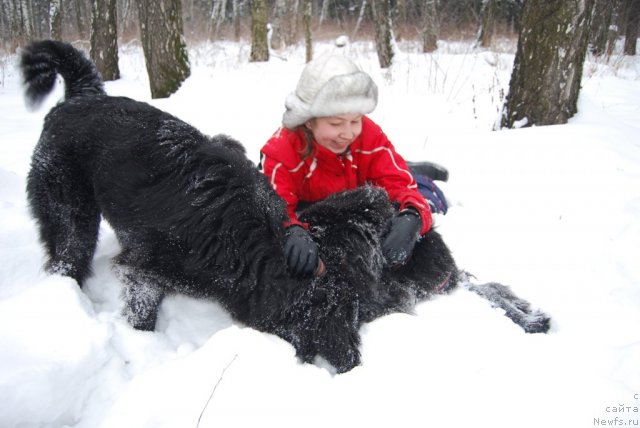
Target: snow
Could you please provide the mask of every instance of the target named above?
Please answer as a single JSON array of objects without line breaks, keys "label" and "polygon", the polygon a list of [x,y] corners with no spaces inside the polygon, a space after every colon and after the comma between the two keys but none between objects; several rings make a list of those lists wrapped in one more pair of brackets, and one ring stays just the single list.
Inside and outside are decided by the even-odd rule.
[{"label": "snow", "polygon": [[[235,323],[217,303],[175,296],[164,301],[155,332],[139,332],[129,327],[121,315],[120,284],[109,266],[119,248],[110,226],[104,223],[91,277],[83,291],[69,278],[46,275],[42,269],[43,253],[25,202],[24,183],[44,115],[62,94],[60,87],[38,112],[28,112],[22,99],[15,55],[4,58],[0,97],[0,427],[9,427],[313,427],[340,426],[397,427],[564,427],[591,426],[615,419],[631,426],[640,424],[640,265],[636,253],[640,239],[640,58],[613,56],[610,61],[587,59],[578,113],[567,125],[492,131],[507,90],[513,57],[509,49],[473,50],[470,44],[441,42],[435,54],[419,54],[419,46],[401,42],[391,70],[380,70],[372,43],[353,43],[341,48],[326,42],[315,47],[316,53],[338,48],[355,58],[380,86],[380,104],[372,115],[407,159],[435,161],[449,168],[450,181],[441,185],[451,204],[449,214],[435,218],[459,265],[483,280],[502,282],[553,317],[549,335],[528,335],[481,298],[465,290],[418,305],[414,315],[392,314],[362,327],[362,365],[343,375],[333,375],[322,365],[300,365],[290,343]],[[293,89],[305,61],[302,45],[282,50],[267,63],[248,63],[249,46],[226,41],[190,46],[192,74],[177,93],[165,100],[151,100],[141,50],[133,44],[120,46],[121,80],[106,83],[107,92],[147,101],[182,118],[208,134],[226,133],[240,140],[257,163],[259,148],[279,126],[285,96]]]}]

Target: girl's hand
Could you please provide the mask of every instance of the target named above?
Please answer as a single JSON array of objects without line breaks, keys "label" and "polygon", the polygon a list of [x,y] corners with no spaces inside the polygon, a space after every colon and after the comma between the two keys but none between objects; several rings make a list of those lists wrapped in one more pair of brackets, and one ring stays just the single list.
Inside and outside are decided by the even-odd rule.
[{"label": "girl's hand", "polygon": [[315,274],[319,269],[319,252],[318,245],[312,239],[308,232],[302,227],[294,225],[287,228],[285,234],[286,238],[284,248],[284,255],[289,269],[293,275],[300,277],[309,277]]},{"label": "girl's hand", "polygon": [[402,265],[408,261],[412,253],[420,232],[422,225],[422,221],[419,214],[414,209],[410,208],[399,213],[390,220],[390,228],[381,245],[382,251],[387,265],[392,267]]}]

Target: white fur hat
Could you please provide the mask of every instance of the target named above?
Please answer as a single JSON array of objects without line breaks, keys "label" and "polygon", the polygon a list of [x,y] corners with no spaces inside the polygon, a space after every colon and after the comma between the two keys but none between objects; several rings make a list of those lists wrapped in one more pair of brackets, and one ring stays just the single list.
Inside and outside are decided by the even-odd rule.
[{"label": "white fur hat", "polygon": [[295,91],[288,95],[285,101],[286,110],[284,114],[282,123],[284,127],[292,129],[304,123],[311,118],[331,116],[352,113],[367,114],[374,110],[377,104],[377,87],[369,75],[361,70],[356,64],[346,57],[336,54],[325,54],[313,60],[307,64],[301,75]]}]

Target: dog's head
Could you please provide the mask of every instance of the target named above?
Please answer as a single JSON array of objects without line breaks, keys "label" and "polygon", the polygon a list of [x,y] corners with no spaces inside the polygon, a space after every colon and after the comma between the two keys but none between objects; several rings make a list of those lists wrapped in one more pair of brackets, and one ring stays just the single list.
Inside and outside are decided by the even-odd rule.
[{"label": "dog's head", "polygon": [[387,193],[383,189],[371,186],[364,186],[357,189],[335,194],[328,198],[315,204],[303,211],[299,217],[301,221],[309,223],[312,236],[319,244],[323,259],[327,264],[329,270],[337,266],[351,266],[354,273],[360,271],[360,275],[366,272],[372,273],[382,268],[382,259],[379,242],[380,236],[393,212]]},{"label": "dog's head", "polygon": [[380,232],[393,212],[387,193],[382,188],[366,185],[356,189],[334,194],[324,200],[312,205],[300,214],[300,220],[307,223],[316,228],[325,228],[337,224],[347,223],[356,228],[365,228]]}]

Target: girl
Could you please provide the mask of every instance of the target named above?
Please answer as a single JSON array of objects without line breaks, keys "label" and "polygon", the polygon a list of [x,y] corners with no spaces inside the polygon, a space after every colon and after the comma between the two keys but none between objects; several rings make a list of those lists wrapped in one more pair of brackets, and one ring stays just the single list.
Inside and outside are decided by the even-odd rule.
[{"label": "girl", "polygon": [[[282,126],[267,142],[261,150],[261,167],[274,189],[286,202],[290,219],[287,225],[285,248],[288,266],[295,275],[305,276],[313,274],[318,267],[318,248],[307,232],[308,226],[299,222],[296,213],[304,204],[319,201],[334,193],[354,188],[368,183],[384,188],[398,209],[397,214],[392,218],[389,231],[382,241],[382,251],[388,265],[401,265],[409,259],[416,241],[432,227],[431,206],[422,194],[404,159],[398,154],[379,126],[365,115],[375,109],[377,102],[377,87],[369,75],[359,69],[352,61],[341,55],[327,54],[310,62],[304,69],[294,92],[286,98]],[[426,186],[434,192],[432,206],[446,212],[446,203],[441,193],[429,179]]]}]

